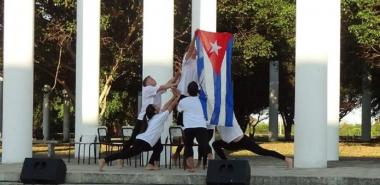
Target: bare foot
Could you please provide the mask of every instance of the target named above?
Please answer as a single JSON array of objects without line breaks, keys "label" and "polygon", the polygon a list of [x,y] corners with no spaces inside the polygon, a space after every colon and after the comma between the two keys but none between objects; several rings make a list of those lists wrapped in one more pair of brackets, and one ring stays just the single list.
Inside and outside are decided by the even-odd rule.
[{"label": "bare foot", "polygon": [[198,159],[196,164],[195,164],[194,168],[199,168],[201,165],[201,161],[203,160]]},{"label": "bare foot", "polygon": [[160,168],[160,162],[158,161],[154,161],[155,170],[159,170]]},{"label": "bare foot", "polygon": [[209,160],[212,160],[213,158],[213,154],[211,153],[210,152],[207,156],[208,161]]},{"label": "bare foot", "polygon": [[286,157],[285,160],[287,164],[287,168],[290,169],[294,168],[293,167],[293,159],[291,158]]},{"label": "bare foot", "polygon": [[104,159],[100,159],[98,160],[99,166],[99,171],[103,171],[103,167],[105,166],[105,160]]},{"label": "bare foot", "polygon": [[186,160],[187,171],[191,172],[195,172],[194,165],[194,161],[192,157],[188,157]]},{"label": "bare foot", "polygon": [[145,168],[145,170],[159,170],[159,167],[156,166],[151,164],[148,164]]},{"label": "bare foot", "polygon": [[150,164],[148,164],[145,168],[145,170],[153,170],[154,169],[154,165]]},{"label": "bare foot", "polygon": [[124,166],[124,160],[122,159],[118,159],[117,162],[117,168],[122,169]]}]

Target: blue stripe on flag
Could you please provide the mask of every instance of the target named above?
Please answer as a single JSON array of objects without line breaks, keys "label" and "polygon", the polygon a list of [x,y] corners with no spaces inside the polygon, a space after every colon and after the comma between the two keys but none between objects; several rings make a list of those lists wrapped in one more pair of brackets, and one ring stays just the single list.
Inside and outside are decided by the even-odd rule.
[{"label": "blue stripe on flag", "polygon": [[231,65],[232,58],[231,60],[232,54],[232,50],[233,38],[231,37],[228,42],[228,46],[226,50],[226,63],[227,61],[226,68],[226,91],[226,95],[225,99],[226,103],[225,109],[226,107],[225,126],[228,127],[232,127],[233,125],[233,115],[234,109],[233,111],[234,105],[233,94],[233,90],[232,73],[231,69],[232,63]]},{"label": "blue stripe on flag", "polygon": [[219,121],[220,112],[221,106],[221,74],[217,75],[214,71],[213,75],[214,79],[214,102],[214,108],[211,119],[210,124],[217,125],[218,125]]},{"label": "blue stripe on flag", "polygon": [[[203,49],[203,45],[202,45],[199,37],[196,37],[197,52],[198,57],[197,62],[197,70],[198,80],[201,84],[202,83],[200,80],[201,75],[204,70],[204,57],[202,47]],[[199,93],[199,97],[202,107],[204,116],[206,120],[207,121],[208,121],[207,104],[207,97],[201,85],[199,84],[201,88]]]}]

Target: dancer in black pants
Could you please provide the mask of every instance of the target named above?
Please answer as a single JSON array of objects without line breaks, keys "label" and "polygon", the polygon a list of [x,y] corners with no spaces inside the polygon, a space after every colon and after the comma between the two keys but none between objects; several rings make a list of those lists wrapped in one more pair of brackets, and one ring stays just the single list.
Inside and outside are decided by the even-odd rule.
[{"label": "dancer in black pants", "polygon": [[148,105],[146,109],[146,113],[144,117],[144,121],[148,122],[146,131],[136,136],[136,139],[133,143],[131,147],[125,148],[120,152],[112,154],[102,159],[99,160],[99,170],[102,171],[105,164],[113,160],[118,160],[118,166],[122,168],[122,159],[126,159],[141,153],[141,152],[146,151],[153,150],[153,153],[146,168],[148,170],[159,170],[159,159],[163,148],[160,140],[161,134],[164,129],[164,124],[170,114],[177,103],[179,98],[179,94],[178,90],[172,88],[173,95],[171,99],[166,103],[162,109],[162,112],[160,112],[160,108],[157,106],[152,104]]},{"label": "dancer in black pants", "polygon": [[275,151],[265,149],[256,144],[254,140],[250,139],[245,135],[243,133],[239,125],[234,120],[233,127],[228,127],[218,126],[218,130],[222,139],[222,140],[215,141],[212,145],[217,155],[222,159],[227,159],[224,153],[223,149],[233,151],[244,150],[248,150],[259,155],[265,156],[269,156],[283,160],[285,160],[288,168],[293,168],[293,159],[285,156]]},{"label": "dancer in black pants", "polygon": [[198,87],[197,83],[193,81],[193,82],[189,83],[188,88],[189,97],[183,98],[179,103],[177,107],[178,111],[183,113],[184,136],[185,147],[184,156],[186,160],[186,165],[189,171],[192,172],[194,171],[193,150],[192,150],[194,138],[196,138],[201,152],[200,156],[208,155],[208,157],[212,159],[211,148],[208,142],[208,136],[206,126],[206,120],[204,116],[201,103],[198,96]]},{"label": "dancer in black pants", "polygon": [[[208,157],[207,154],[202,156],[201,157],[202,152],[203,154],[205,153],[201,151],[201,147],[198,147],[198,155],[199,155],[197,164],[196,164],[195,168],[199,167],[201,163],[201,161],[203,161],[204,166]],[[208,144],[213,137],[214,133],[214,126],[207,125],[207,142]],[[180,153],[184,147],[184,145],[179,145],[176,149],[175,153],[172,156],[172,158],[175,162],[177,159],[180,155]]]}]

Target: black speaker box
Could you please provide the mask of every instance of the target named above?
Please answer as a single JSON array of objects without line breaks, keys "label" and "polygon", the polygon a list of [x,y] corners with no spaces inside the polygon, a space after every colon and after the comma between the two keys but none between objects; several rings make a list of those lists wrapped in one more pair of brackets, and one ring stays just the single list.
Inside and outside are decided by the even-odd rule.
[{"label": "black speaker box", "polygon": [[210,160],[209,163],[207,172],[206,183],[208,185],[249,185],[250,183],[250,176],[251,178],[250,167],[248,161],[249,160]]},{"label": "black speaker box", "polygon": [[66,166],[63,160],[62,159],[50,158],[25,158],[22,169],[20,179],[24,184],[62,184],[65,182],[66,172]]}]

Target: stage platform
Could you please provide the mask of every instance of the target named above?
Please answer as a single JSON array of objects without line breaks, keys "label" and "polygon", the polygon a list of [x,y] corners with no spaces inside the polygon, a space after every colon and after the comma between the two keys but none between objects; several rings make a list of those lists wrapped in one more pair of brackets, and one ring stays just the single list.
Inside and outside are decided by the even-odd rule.
[{"label": "stage platform", "polygon": [[[372,158],[373,159],[363,158],[346,158],[339,161],[328,163],[328,168],[324,169],[286,169],[285,162],[267,157],[249,157],[251,169],[251,184],[258,185],[352,185],[380,185],[380,159]],[[67,164],[67,171],[66,184],[127,184],[134,185],[169,184],[171,185],[192,184],[196,185],[205,184],[206,170],[200,169],[193,174],[177,167],[170,169],[163,167],[158,171],[147,171],[142,167],[127,166],[122,169],[118,169],[114,166],[106,166],[103,173],[98,171],[98,166],[94,164],[89,165],[85,164],[78,165],[73,162]],[[5,165],[0,165],[0,184],[8,185],[15,184],[21,184],[19,180],[22,164],[9,164]]]}]

